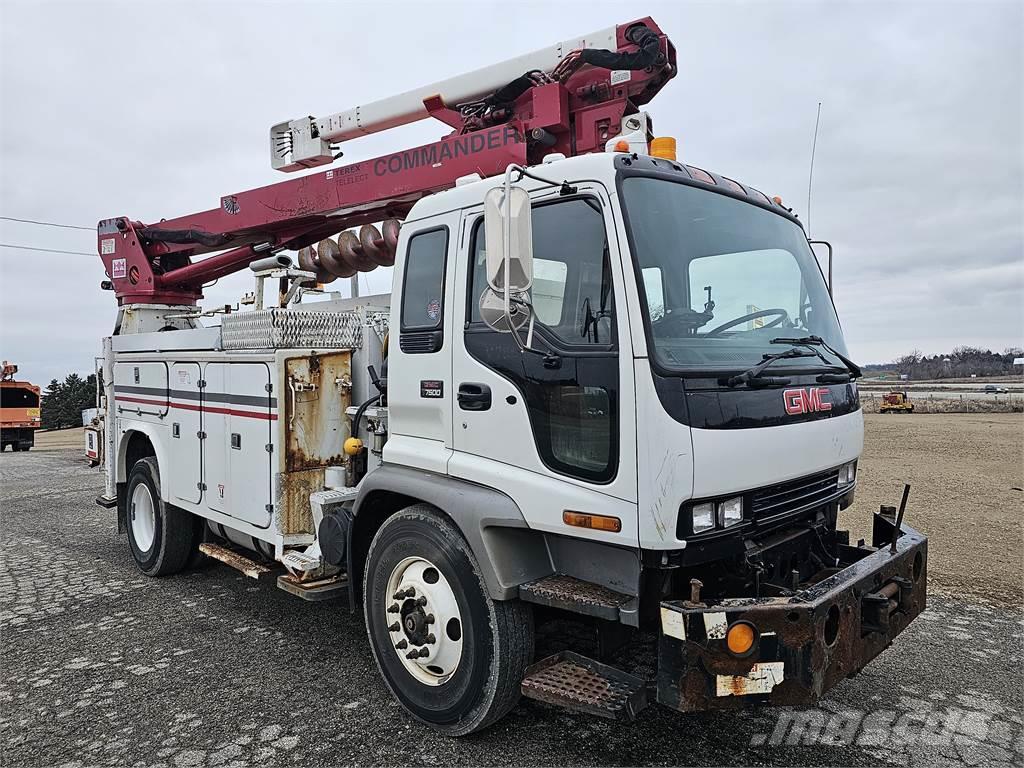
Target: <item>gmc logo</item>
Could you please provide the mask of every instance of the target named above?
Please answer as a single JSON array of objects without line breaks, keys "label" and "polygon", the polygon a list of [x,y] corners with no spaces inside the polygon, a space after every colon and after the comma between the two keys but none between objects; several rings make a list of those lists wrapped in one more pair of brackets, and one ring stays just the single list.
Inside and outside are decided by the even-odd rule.
[{"label": "gmc logo", "polygon": [[818,387],[819,388],[795,389],[784,390],[783,396],[786,413],[790,415],[798,415],[808,413],[828,411],[832,409],[832,403],[828,400],[829,392],[828,388]]}]

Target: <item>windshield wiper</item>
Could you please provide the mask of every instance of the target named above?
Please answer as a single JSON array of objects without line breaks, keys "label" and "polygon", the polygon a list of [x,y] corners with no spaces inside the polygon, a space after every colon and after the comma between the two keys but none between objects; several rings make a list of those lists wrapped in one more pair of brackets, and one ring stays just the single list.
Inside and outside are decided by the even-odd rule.
[{"label": "windshield wiper", "polygon": [[793,348],[777,354],[765,354],[759,364],[739,374],[733,376],[725,381],[727,386],[734,387],[744,383],[751,387],[783,386],[791,383],[791,379],[786,377],[763,376],[762,372],[769,366],[779,360],[792,358],[813,357],[817,356],[814,351]]},{"label": "windshield wiper", "polygon": [[[812,335],[804,337],[794,338],[781,337],[772,339],[770,343],[786,344],[808,346],[819,346],[831,353],[840,360],[849,371],[849,375],[845,380],[860,378],[863,374],[861,368],[851,360],[828,344],[820,336]],[[841,380],[844,374],[823,374],[820,380],[830,383],[844,383],[832,377],[838,376]]]}]

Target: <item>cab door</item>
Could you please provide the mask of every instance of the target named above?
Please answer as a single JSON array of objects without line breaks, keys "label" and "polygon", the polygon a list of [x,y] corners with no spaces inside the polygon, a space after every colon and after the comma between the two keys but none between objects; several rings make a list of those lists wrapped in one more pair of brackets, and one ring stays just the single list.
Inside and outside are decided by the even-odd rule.
[{"label": "cab door", "polygon": [[[522,352],[510,334],[493,331],[480,317],[479,298],[486,285],[483,215],[475,211],[465,214],[459,261],[453,366],[453,452],[448,473],[503,490],[517,502],[531,527],[635,546],[637,540],[635,444],[632,366],[620,364],[631,361],[618,248],[609,200],[601,187],[581,185],[571,198],[549,193],[533,201],[533,284],[530,298],[537,319],[532,342],[533,352]],[[622,529],[616,533],[566,527],[562,518],[566,510],[619,517]],[[526,341],[526,327],[519,334]]]},{"label": "cab door", "polygon": [[394,275],[394,289],[390,327],[388,384],[389,436],[384,451],[386,461],[440,473],[446,472],[452,439],[452,349],[461,326],[453,325],[454,302],[446,299],[446,291],[454,280],[460,221],[460,212],[446,214],[404,224]]}]

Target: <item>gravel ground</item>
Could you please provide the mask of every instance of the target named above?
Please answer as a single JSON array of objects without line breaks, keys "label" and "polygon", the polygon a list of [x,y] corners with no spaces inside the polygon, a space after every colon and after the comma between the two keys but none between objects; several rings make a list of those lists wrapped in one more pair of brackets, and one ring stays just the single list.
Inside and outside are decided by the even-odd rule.
[{"label": "gravel ground", "polygon": [[[988,567],[975,544],[988,539],[957,535],[955,546],[943,546],[940,537],[960,528],[934,528],[942,514],[924,515],[925,494],[913,495],[910,520],[932,536],[933,599],[924,615],[858,677],[842,682],[817,708],[800,713],[779,709],[730,714],[683,715],[652,706],[634,724],[617,724],[524,701],[506,719],[481,735],[455,741],[437,736],[407,718],[386,692],[371,658],[362,619],[336,604],[305,604],[267,584],[252,581],[220,565],[166,579],[148,579],[137,572],[124,539],[115,535],[113,514],[93,504],[102,479],[80,461],[78,451],[58,450],[0,455],[0,745],[5,766],[186,766],[467,765],[809,765],[1018,765],[1024,762],[1021,710],[1022,636],[1020,602],[987,602],[958,587],[942,557],[962,557],[979,580]],[[888,441],[889,425],[869,421],[869,453],[862,468],[860,511],[899,492],[888,451],[929,441],[927,423],[914,418],[910,437]],[[1020,560],[1020,521],[1002,531],[1002,557],[1011,546]],[[942,468],[925,469],[902,458],[917,489]],[[949,584],[956,594],[938,594]]]},{"label": "gravel ground", "polygon": [[866,414],[865,452],[858,466],[858,485],[855,503],[841,516],[841,521],[859,536],[870,540],[870,518],[881,504],[897,505],[905,482],[912,485],[905,522],[929,535],[929,588],[951,594],[991,599],[1013,606],[1024,606],[1024,550],[1022,546],[1024,491],[1024,414],[987,414]]}]

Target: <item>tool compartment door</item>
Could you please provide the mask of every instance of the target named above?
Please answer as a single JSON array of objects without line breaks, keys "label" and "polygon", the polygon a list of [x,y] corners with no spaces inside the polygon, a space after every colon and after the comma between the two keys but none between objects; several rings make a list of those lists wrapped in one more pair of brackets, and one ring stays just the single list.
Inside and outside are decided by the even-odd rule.
[{"label": "tool compartment door", "polygon": [[116,362],[113,367],[115,412],[118,417],[160,425],[164,425],[169,411],[168,386],[168,365],[161,361]]},{"label": "tool compartment door", "polygon": [[203,482],[205,486],[207,507],[217,512],[230,514],[228,465],[229,417],[225,401],[229,396],[228,363],[206,363],[203,369],[202,406],[202,440]]},{"label": "tool compartment door", "polygon": [[201,500],[202,466],[202,441],[199,434],[203,430],[201,407],[201,368],[197,362],[175,362],[170,364],[170,396],[171,400],[170,423],[170,437],[168,441],[169,467],[162,467],[162,480],[169,489],[170,501],[185,501],[198,504]]},{"label": "tool compartment door", "polygon": [[228,402],[210,402],[211,410],[226,409],[227,436],[228,478],[226,495],[231,516],[261,528],[269,527],[271,518],[272,454],[268,448],[272,441],[272,427],[277,418],[276,400],[270,393],[271,375],[269,366],[264,363],[233,363],[228,366]]}]

